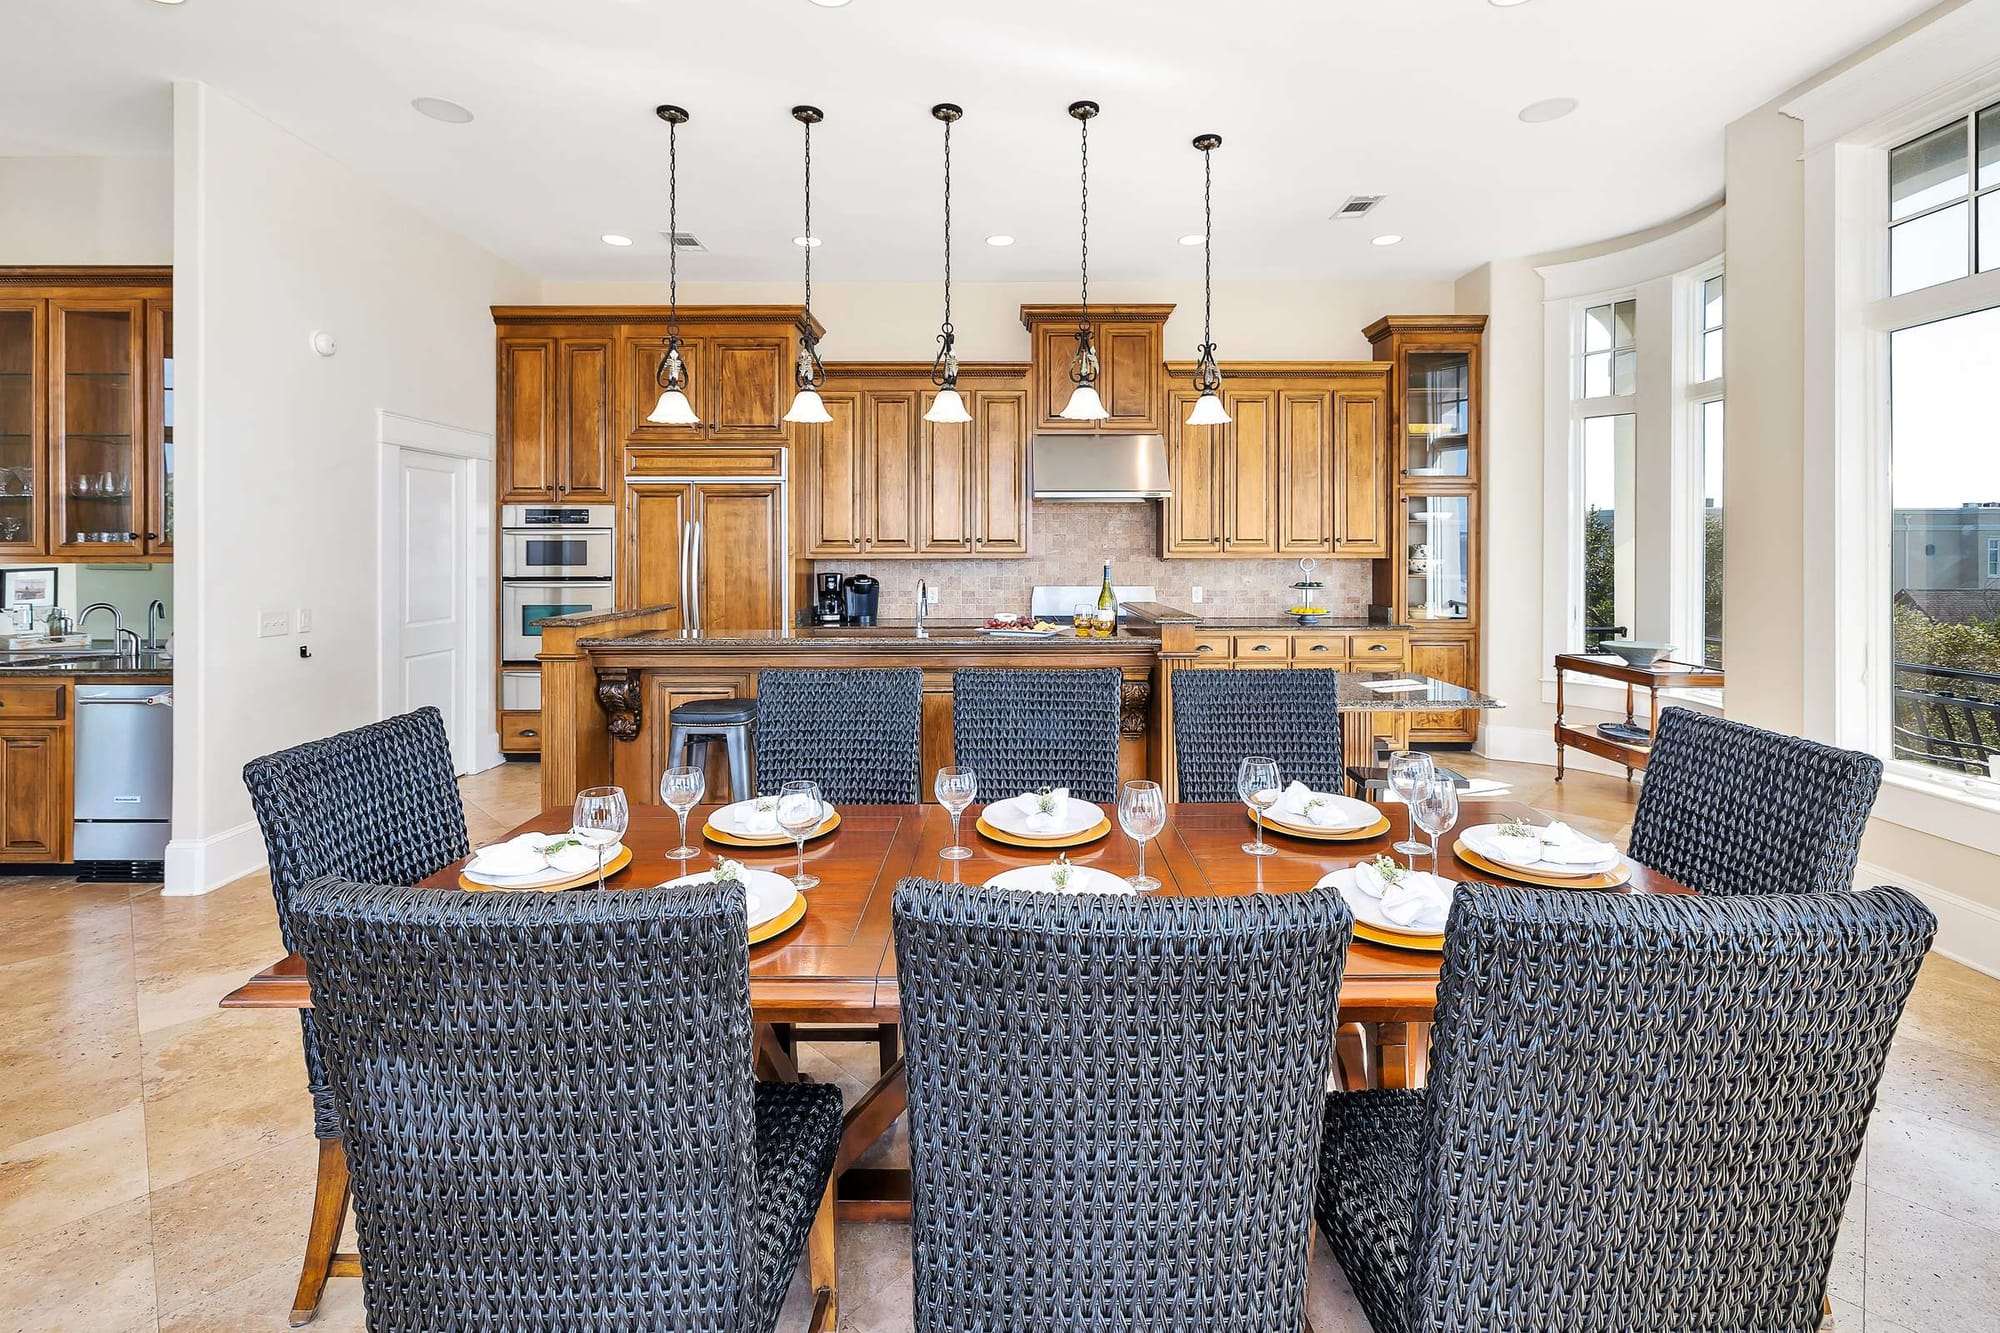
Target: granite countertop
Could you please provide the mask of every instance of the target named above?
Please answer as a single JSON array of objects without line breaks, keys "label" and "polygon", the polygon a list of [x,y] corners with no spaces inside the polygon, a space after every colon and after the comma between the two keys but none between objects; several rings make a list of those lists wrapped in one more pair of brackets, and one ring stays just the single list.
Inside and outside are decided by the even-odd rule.
[{"label": "granite countertop", "polygon": [[72,679],[87,683],[171,683],[174,659],[162,653],[142,650],[135,658],[121,658],[107,645],[97,652],[81,649],[52,653],[0,652],[0,679]]},{"label": "granite countertop", "polygon": [[[1337,690],[1342,712],[1411,712],[1465,710],[1491,711],[1507,707],[1504,703],[1488,695],[1439,680],[1404,672],[1339,672]],[[1369,682],[1422,681],[1426,687],[1420,690],[1387,691],[1367,688]]]},{"label": "granite countertop", "polygon": [[1123,603],[1122,608],[1140,621],[1158,625],[1185,624],[1204,629],[1277,631],[1300,629],[1402,631],[1406,626],[1366,617],[1349,617],[1325,616],[1310,626],[1301,626],[1296,617],[1275,613],[1259,616],[1210,616],[1155,602]]},{"label": "granite countertop", "polygon": [[1045,638],[1021,638],[980,633],[984,620],[938,620],[929,622],[927,638],[916,638],[914,622],[879,623],[874,626],[817,627],[807,626],[785,629],[695,633],[679,630],[657,630],[605,639],[585,638],[580,643],[587,649],[663,649],[766,645],[794,648],[830,647],[935,648],[1090,650],[1126,646],[1152,651],[1158,646],[1155,634],[1121,632],[1113,639],[1078,639],[1067,625],[1058,633]]},{"label": "granite countertop", "polygon": [[546,618],[539,623],[550,626],[573,628],[586,628],[593,625],[640,616],[667,612],[677,609],[677,604],[659,604],[652,606],[630,609],[617,609]]}]

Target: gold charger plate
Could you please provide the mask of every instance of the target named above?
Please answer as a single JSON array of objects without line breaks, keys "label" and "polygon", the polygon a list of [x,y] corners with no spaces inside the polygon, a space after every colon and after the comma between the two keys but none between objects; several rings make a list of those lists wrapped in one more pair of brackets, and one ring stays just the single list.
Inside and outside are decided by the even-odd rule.
[{"label": "gold charger plate", "polygon": [[[474,881],[461,870],[459,880],[461,888],[476,891],[553,892],[595,883],[598,878],[598,871],[594,867],[581,875],[553,883],[531,887],[494,885]],[[634,858],[630,845],[621,848],[621,852],[606,862],[603,873],[607,877],[624,868]]]},{"label": "gold charger plate", "polygon": [[749,930],[748,942],[753,945],[770,939],[786,931],[803,919],[807,909],[806,895],[797,893],[791,906],[777,916]]},{"label": "gold charger plate", "polygon": [[1108,817],[1101,817],[1096,825],[1076,833],[1043,838],[1015,834],[1001,829],[990,823],[982,812],[976,819],[975,828],[980,834],[997,842],[1018,847],[1058,849],[1079,846],[1098,840],[1111,832],[1111,823]]},{"label": "gold charger plate", "polygon": [[[719,830],[710,822],[705,820],[701,835],[711,840],[728,846],[751,847],[780,847],[793,845],[795,840],[790,834],[784,833],[771,837],[749,838]],[[842,819],[836,808],[819,827],[807,835],[806,840],[812,841],[829,833],[840,825]]]},{"label": "gold charger plate", "polygon": [[1256,811],[1250,811],[1254,821],[1262,824],[1264,828],[1272,832],[1308,840],[1343,842],[1369,840],[1390,831],[1391,826],[1386,816],[1379,816],[1375,823],[1358,829],[1318,831],[1310,832],[1265,818]]},{"label": "gold charger plate", "polygon": [[1453,850],[1459,860],[1472,867],[1511,880],[1555,888],[1606,889],[1620,887],[1627,883],[1629,876],[1618,871],[1612,871],[1583,876],[1564,876],[1542,875],[1502,865],[1482,856],[1467,846],[1461,838],[1454,841]]},{"label": "gold charger plate", "polygon": [[1405,934],[1384,929],[1356,920],[1351,928],[1357,938],[1393,947],[1426,952],[1441,952],[1446,938],[1441,934],[1433,935]]}]

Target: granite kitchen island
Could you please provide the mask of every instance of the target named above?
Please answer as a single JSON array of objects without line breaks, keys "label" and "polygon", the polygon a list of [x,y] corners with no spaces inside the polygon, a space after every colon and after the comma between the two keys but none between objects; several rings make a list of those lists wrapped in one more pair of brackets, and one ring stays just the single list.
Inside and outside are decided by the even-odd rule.
[{"label": "granite kitchen island", "polygon": [[[912,624],[702,634],[680,630],[670,608],[555,618],[542,624],[542,781],[544,805],[565,805],[579,788],[608,781],[624,787],[635,802],[656,803],[672,708],[694,700],[755,696],[757,673],[763,669],[920,667],[923,671],[922,784],[927,799],[934,772],[952,761],[952,672],[958,668],[1117,669],[1122,674],[1121,777],[1159,780],[1174,800],[1171,725],[1171,672],[1181,669],[1252,669],[1291,666],[1338,670],[1347,763],[1373,763],[1377,742],[1402,745],[1410,716],[1440,709],[1487,709],[1501,706],[1489,697],[1437,680],[1406,692],[1377,692],[1368,685],[1391,679],[1420,680],[1402,673],[1405,637],[1399,628],[1362,622],[1300,628],[1292,622],[1202,621],[1194,616],[1133,614],[1112,638],[1078,638],[1069,630],[1038,640],[980,634],[981,622],[935,621],[921,638]],[[713,790],[722,790],[720,769],[710,775]]]}]

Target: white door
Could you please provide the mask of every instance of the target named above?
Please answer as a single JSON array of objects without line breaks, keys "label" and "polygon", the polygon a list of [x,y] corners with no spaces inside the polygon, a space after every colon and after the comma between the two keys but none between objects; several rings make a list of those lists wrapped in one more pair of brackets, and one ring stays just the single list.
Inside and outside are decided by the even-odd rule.
[{"label": "white door", "polygon": [[401,448],[397,454],[388,501],[388,554],[398,567],[383,571],[392,602],[386,658],[385,703],[391,715],[433,704],[443,714],[457,773],[470,772],[471,736],[464,735],[472,637],[468,616],[467,555],[470,545],[469,462],[465,459]]}]

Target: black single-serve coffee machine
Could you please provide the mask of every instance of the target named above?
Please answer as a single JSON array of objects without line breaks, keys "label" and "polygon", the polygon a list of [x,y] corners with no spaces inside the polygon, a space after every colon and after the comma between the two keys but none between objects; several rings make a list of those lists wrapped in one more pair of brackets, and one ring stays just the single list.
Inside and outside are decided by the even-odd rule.
[{"label": "black single-serve coffee machine", "polygon": [[836,572],[823,572],[816,575],[816,590],[813,623],[821,627],[838,627],[846,624],[846,600],[843,591],[842,575]]},{"label": "black single-serve coffee machine", "polygon": [[843,583],[845,624],[856,626],[874,626],[877,622],[880,582],[872,576],[859,574],[846,577]]}]

